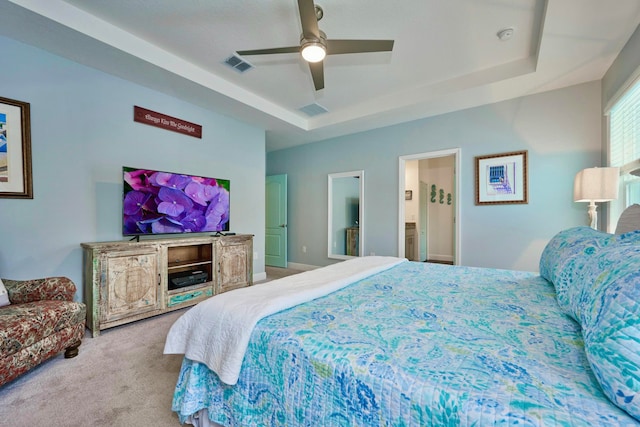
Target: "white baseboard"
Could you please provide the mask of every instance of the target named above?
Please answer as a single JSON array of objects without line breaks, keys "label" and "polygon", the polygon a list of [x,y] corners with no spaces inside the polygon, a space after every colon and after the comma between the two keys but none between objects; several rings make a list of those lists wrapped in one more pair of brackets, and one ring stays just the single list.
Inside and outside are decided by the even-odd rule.
[{"label": "white baseboard", "polygon": [[452,256],[454,255],[435,254],[432,253],[428,254],[428,260],[443,261],[449,262],[453,262],[454,257]]},{"label": "white baseboard", "polygon": [[253,276],[253,281],[254,283],[258,281],[266,280],[267,276],[266,272],[261,272],[263,273],[254,273]]},{"label": "white baseboard", "polygon": [[289,262],[287,266],[287,268],[292,269],[303,271],[307,271],[316,269],[321,267],[312,265],[297,263]]}]

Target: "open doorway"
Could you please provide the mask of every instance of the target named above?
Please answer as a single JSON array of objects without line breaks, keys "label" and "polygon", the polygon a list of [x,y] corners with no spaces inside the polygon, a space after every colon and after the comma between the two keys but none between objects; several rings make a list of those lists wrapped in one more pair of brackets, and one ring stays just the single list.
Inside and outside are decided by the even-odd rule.
[{"label": "open doorway", "polygon": [[399,157],[399,190],[398,209],[399,215],[398,232],[398,255],[412,260],[458,264],[460,260],[459,227],[459,177],[456,173],[459,169],[460,149],[451,149],[403,156]]}]

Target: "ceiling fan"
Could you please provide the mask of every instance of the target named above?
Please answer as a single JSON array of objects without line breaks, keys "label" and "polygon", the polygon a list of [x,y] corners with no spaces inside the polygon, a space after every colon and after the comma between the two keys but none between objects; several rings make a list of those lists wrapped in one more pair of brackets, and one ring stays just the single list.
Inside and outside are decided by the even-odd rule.
[{"label": "ceiling fan", "polygon": [[347,40],[327,39],[325,33],[319,29],[318,22],[323,16],[323,11],[321,7],[314,4],[314,0],[298,0],[298,5],[302,27],[302,32],[299,46],[237,51],[240,56],[251,55],[293,53],[300,52],[303,58],[308,62],[316,91],[324,88],[324,82],[323,61],[326,55],[372,52],[379,52],[392,51],[394,40]]}]

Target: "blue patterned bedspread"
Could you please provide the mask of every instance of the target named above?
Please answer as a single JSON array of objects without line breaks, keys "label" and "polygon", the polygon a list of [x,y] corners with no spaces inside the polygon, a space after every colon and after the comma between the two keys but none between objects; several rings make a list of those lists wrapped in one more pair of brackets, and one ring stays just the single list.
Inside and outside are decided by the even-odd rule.
[{"label": "blue patterned bedspread", "polygon": [[259,322],[253,333],[237,386],[223,385],[206,366],[184,359],[173,400],[173,407],[182,421],[200,409],[207,408],[211,420],[226,426],[475,426],[498,425],[539,426],[568,426],[639,425],[637,421],[615,406],[603,394],[586,360],[579,326],[559,310],[552,284],[533,273],[409,262],[405,262],[391,269],[360,281],[334,293],[265,318]]}]

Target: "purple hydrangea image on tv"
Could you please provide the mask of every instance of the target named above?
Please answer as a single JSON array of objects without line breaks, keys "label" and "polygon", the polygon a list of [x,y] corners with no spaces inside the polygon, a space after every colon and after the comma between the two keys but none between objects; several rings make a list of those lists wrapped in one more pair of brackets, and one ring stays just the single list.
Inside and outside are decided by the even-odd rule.
[{"label": "purple hydrangea image on tv", "polygon": [[143,169],[124,167],[123,231],[124,235],[212,232],[229,231],[229,180],[203,177]]}]

